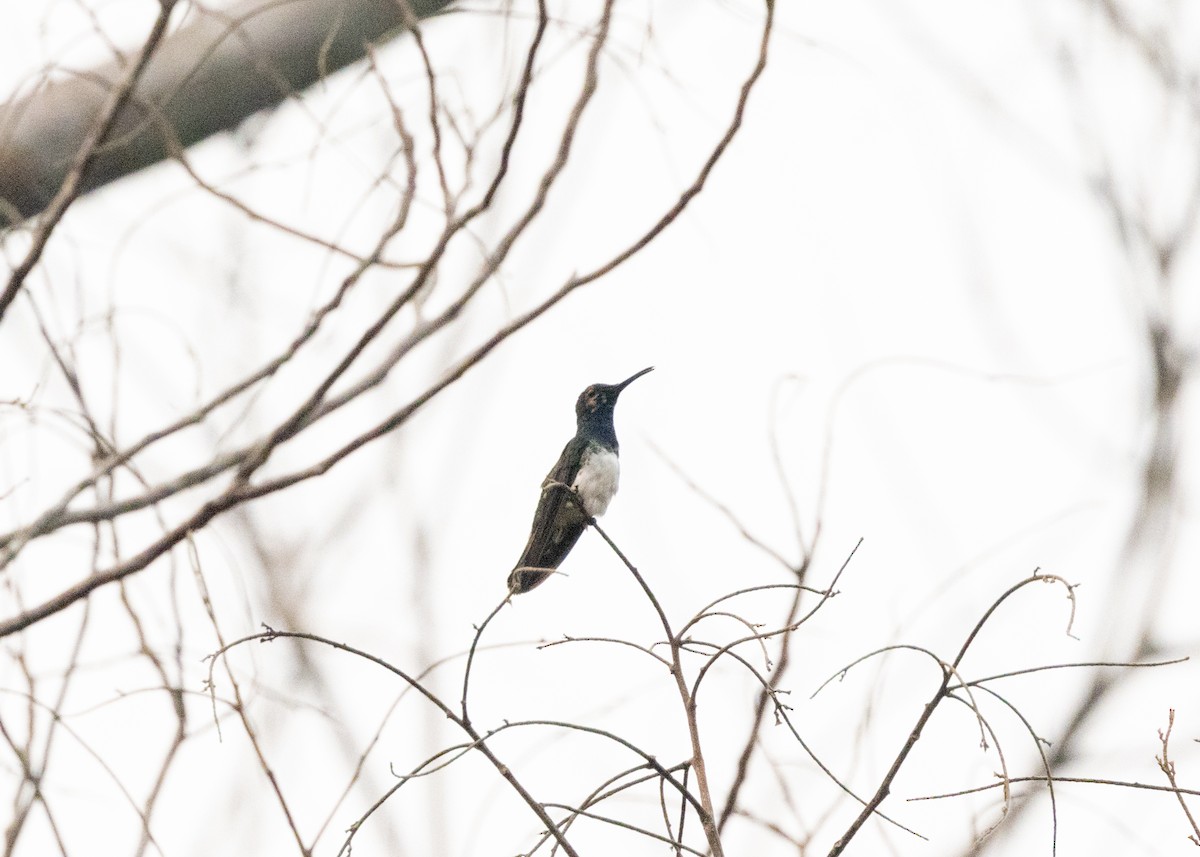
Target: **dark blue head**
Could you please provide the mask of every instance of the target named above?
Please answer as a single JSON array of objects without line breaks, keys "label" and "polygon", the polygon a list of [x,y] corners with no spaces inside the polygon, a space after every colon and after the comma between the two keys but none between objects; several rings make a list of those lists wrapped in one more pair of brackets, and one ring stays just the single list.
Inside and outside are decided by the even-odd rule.
[{"label": "dark blue head", "polygon": [[647,367],[618,384],[592,384],[580,394],[576,404],[577,425],[580,431],[587,430],[598,435],[597,439],[610,443],[614,448],[616,444],[615,433],[612,426],[614,408],[618,397],[625,387],[638,378],[652,371],[654,367]]}]

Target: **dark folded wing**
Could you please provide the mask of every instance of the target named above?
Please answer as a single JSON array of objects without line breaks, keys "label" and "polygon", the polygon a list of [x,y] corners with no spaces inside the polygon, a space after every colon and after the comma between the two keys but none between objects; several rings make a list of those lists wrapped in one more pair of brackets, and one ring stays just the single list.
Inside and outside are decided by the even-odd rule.
[{"label": "dark folded wing", "polygon": [[570,495],[567,488],[557,487],[555,483],[568,486],[577,468],[573,463],[579,460],[571,448],[577,441],[573,440],[565,449],[558,463],[545,480],[527,544],[509,579],[509,590],[514,593],[525,592],[543,582],[553,569],[557,568],[573,547],[586,527],[587,517]]}]

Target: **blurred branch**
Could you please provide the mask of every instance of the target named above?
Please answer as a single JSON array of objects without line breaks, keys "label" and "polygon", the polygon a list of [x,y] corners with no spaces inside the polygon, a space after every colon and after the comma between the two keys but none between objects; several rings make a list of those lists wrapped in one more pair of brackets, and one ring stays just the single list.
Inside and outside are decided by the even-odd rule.
[{"label": "blurred branch", "polygon": [[[451,0],[246,0],[222,11],[192,4],[193,20],[168,38],[146,66],[128,104],[120,104],[106,141],[77,181],[82,194],[165,159],[178,147],[187,147],[238,124],[257,111],[272,107],[364,56],[368,46],[402,31],[410,22],[443,12]],[[0,228],[45,211],[64,183],[78,154],[89,150],[89,134],[125,75],[129,62],[121,56],[106,64],[59,80],[40,83],[32,92],[0,106]]]},{"label": "blurred branch", "polygon": [[[225,655],[232,649],[252,641],[268,642],[281,638],[312,641],[350,654],[380,666],[397,676],[431,703],[471,739],[470,747],[479,751],[490,761],[502,778],[506,780],[521,797],[532,811],[555,836],[559,844],[570,857],[578,857],[577,853],[554,822],[546,812],[545,805],[538,801],[528,792],[509,767],[502,763],[486,743],[492,732],[485,736],[480,733],[463,717],[457,714],[419,680],[381,658],[351,646],[308,633],[280,631],[269,628],[263,632],[247,636],[223,645],[209,657],[209,688],[214,687],[212,675],[218,658],[225,660]],[[507,724],[505,728],[522,724]]]},{"label": "blurred branch", "polygon": [[[534,198],[484,260],[476,277],[437,317],[420,324],[389,353],[342,392],[332,395],[332,388],[433,275],[450,242],[489,206],[508,166],[505,154],[483,199],[446,226],[413,279],[376,318],[298,407],[260,440],[234,452],[224,454],[145,493],[76,512],[67,510],[70,499],[98,476],[83,480],[58,504],[27,525],[0,537],[0,567],[10,562],[27,543],[70,524],[116,517],[146,507],[235,470],[231,483],[137,555],[94,574],[41,603],[0,623],[0,637],[15,633],[75,603],[97,589],[142,570],[192,532],[207,526],[214,518],[239,505],[322,475],[343,459],[407,422],[409,418],[487,357],[499,345],[543,315],[577,289],[601,279],[640,252],[672,224],[700,192],[742,125],[749,97],[765,68],[774,15],[774,2],[766,2],[766,14],[754,66],[740,88],[732,118],[691,182],[673,203],[636,239],[591,271],[575,275],[536,306],[502,326],[421,393],[373,427],[363,430],[323,459],[255,484],[251,479],[276,449],[327,415],[382,383],[403,357],[457,319],[469,302],[495,273],[542,208],[551,189],[565,167],[578,126],[596,88],[600,53],[607,40],[613,0],[608,0],[598,21],[580,91],[560,132],[557,153],[540,178]],[[404,223],[399,217],[384,232],[373,251],[342,284],[333,301],[326,305],[284,355],[232,389],[244,390],[276,371],[313,335],[317,326],[375,261]],[[202,419],[202,414],[233,397],[226,391],[195,414],[152,436],[158,438]],[[520,126],[522,96],[517,99],[514,118],[502,152],[510,150]],[[128,452],[119,454],[99,470],[104,473],[132,457]],[[529,53],[535,53],[543,26],[542,22]],[[142,451],[154,441],[147,438],[134,446]],[[529,81],[530,60],[522,83]]]},{"label": "blurred branch", "polygon": [[[1172,574],[1172,558],[1181,504],[1179,483],[1180,441],[1178,424],[1182,417],[1183,387],[1195,361],[1183,319],[1173,302],[1181,284],[1175,276],[1177,264],[1195,234],[1200,208],[1200,184],[1193,180],[1184,210],[1168,215],[1171,224],[1160,231],[1150,226],[1155,219],[1142,203],[1150,188],[1122,181],[1113,161],[1116,148],[1110,132],[1093,116],[1082,122],[1084,141],[1095,148],[1092,187],[1130,269],[1139,273],[1134,282],[1138,289],[1147,376],[1153,395],[1145,417],[1150,438],[1141,463],[1139,495],[1113,575],[1102,626],[1113,630],[1103,642],[1102,660],[1138,661],[1154,652],[1161,611]],[[1103,0],[1097,5],[1112,37],[1135,47],[1145,66],[1159,79],[1158,96],[1183,99],[1189,108],[1190,132],[1200,131],[1200,112],[1194,80],[1184,73],[1184,55],[1172,55],[1170,41],[1137,30],[1126,10],[1132,7],[1117,0]],[[1121,678],[1098,666],[1092,672],[1087,688],[1065,718],[1065,724],[1047,756],[1050,771],[1057,771],[1074,758],[1087,730],[1115,692],[1122,688]],[[1059,56],[1064,82],[1072,88],[1077,112],[1086,113],[1085,61],[1072,50],[1064,38]],[[1027,799],[1015,804],[1014,819],[1030,805]],[[1153,260],[1153,266],[1139,265],[1141,259]]]},{"label": "blurred branch", "polygon": [[[24,257],[13,269],[0,296],[0,322],[28,276],[38,262],[53,231],[68,208],[83,190],[87,174],[98,161],[101,143],[111,135],[139,80],[145,73],[162,41],[175,0],[161,0],[160,11],[133,65],[121,64],[119,76],[114,69],[114,80],[99,96],[95,108],[81,128],[81,137],[74,149],[59,163],[63,173],[41,204],[48,209],[34,231],[31,245]],[[8,183],[3,173],[5,161],[3,150],[4,141],[0,138],[0,203],[8,197],[4,190]],[[55,139],[63,135],[62,117],[55,115],[53,127]],[[6,131],[4,111],[0,108],[0,131]],[[0,218],[4,218],[4,206],[0,206]],[[26,167],[21,174],[28,175],[32,172]]]}]

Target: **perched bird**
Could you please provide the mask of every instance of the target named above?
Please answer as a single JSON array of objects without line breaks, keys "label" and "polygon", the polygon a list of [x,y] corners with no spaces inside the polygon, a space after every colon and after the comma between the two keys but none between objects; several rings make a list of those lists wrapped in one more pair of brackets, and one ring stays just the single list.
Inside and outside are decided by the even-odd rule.
[{"label": "perched bird", "polygon": [[[526,547],[508,579],[509,594],[524,593],[536,587],[554,572],[573,547],[586,527],[589,519],[603,515],[618,488],[619,474],[618,444],[613,422],[614,409],[618,396],[630,383],[653,369],[649,366],[619,384],[593,384],[582,392],[576,403],[577,429],[575,436],[565,446],[556,464],[545,479]],[[574,491],[573,497],[565,485]]]}]

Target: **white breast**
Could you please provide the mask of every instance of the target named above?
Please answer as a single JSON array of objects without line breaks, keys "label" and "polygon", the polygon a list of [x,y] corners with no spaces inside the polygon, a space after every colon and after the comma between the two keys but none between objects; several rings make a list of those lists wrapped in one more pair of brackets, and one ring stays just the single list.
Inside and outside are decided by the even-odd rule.
[{"label": "white breast", "polygon": [[591,516],[596,517],[604,514],[617,490],[619,481],[619,460],[617,455],[609,450],[593,447],[585,452],[581,466],[572,486],[578,493],[583,501],[583,505]]}]

